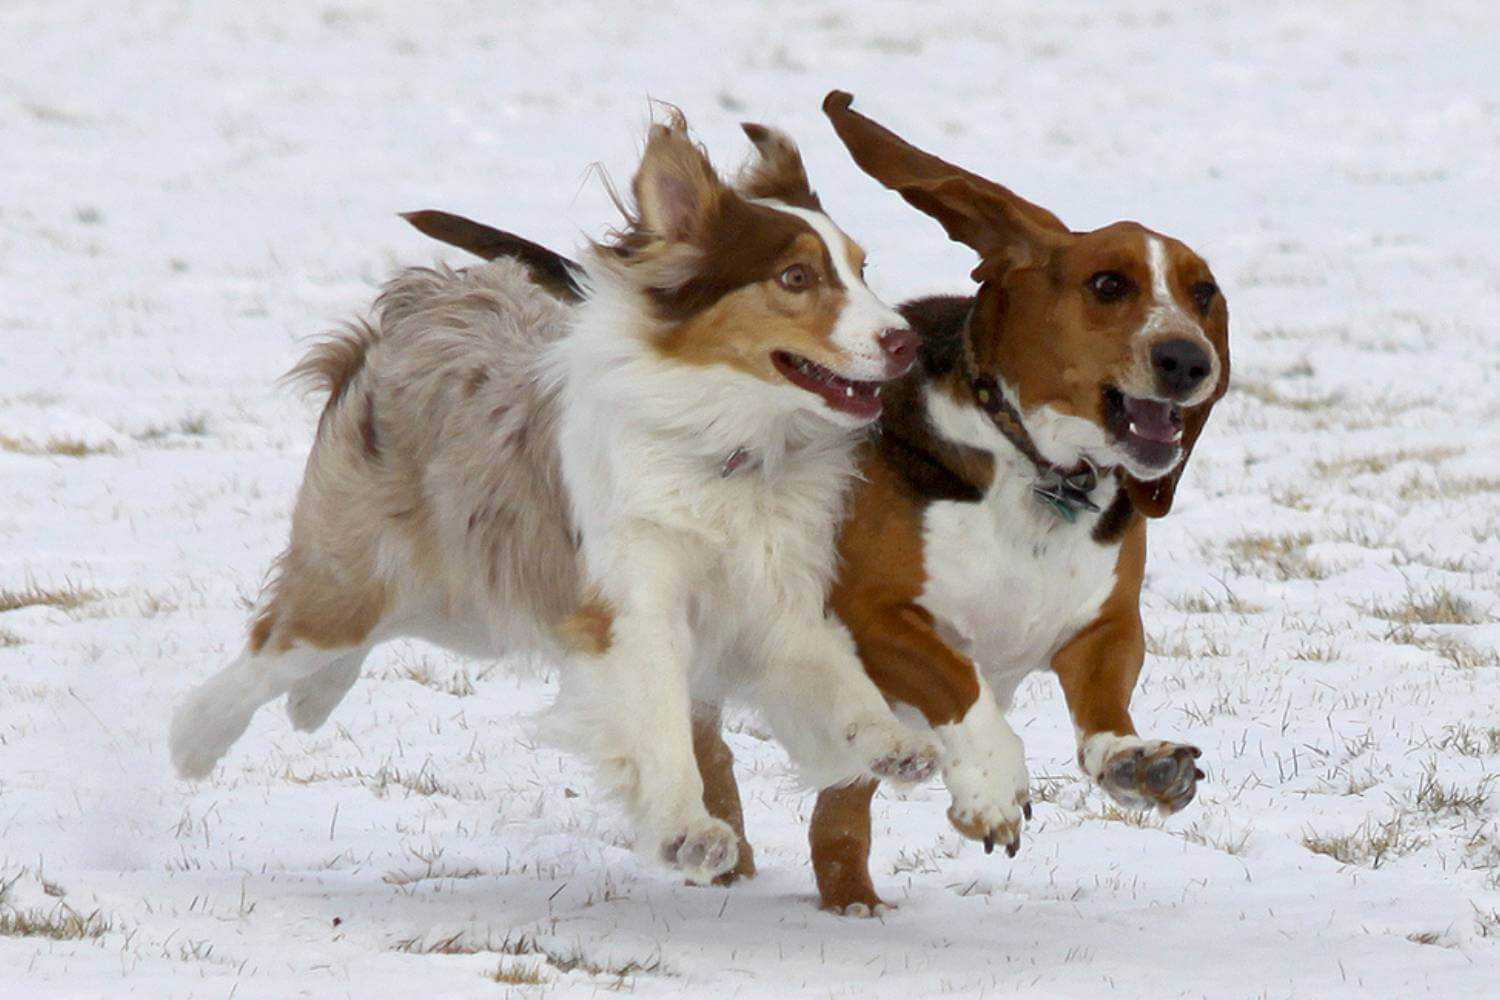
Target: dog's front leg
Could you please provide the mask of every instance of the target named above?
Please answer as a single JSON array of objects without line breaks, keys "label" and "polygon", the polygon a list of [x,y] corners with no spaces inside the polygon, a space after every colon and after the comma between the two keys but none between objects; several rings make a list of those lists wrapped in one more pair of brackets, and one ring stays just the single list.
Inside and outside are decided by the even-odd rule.
[{"label": "dog's front leg", "polygon": [[995,696],[971,660],[952,648],[937,631],[930,613],[915,603],[846,603],[845,612],[859,625],[855,632],[861,658],[870,677],[889,700],[904,703],[920,711],[943,745],[941,767],[953,800],[949,810],[950,822],[962,833],[991,847],[998,843],[1013,855],[1018,848],[1024,819],[1030,810],[1029,777],[1021,740],[1008,723]]},{"label": "dog's front leg", "polygon": [[779,627],[760,685],[760,703],[768,722],[808,780],[822,788],[871,775],[904,784],[925,781],[936,769],[940,748],[929,734],[915,732],[897,720],[884,697],[866,673],[847,630],[837,618],[830,616],[797,620]]},{"label": "dog's front leg", "polygon": [[564,623],[563,634],[576,656],[565,672],[560,719],[574,741],[596,759],[603,775],[623,796],[642,840],[693,882],[706,884],[737,867],[739,834],[729,824],[710,815],[704,805],[704,787],[695,758],[689,680],[692,647],[688,611],[693,575],[691,559],[671,539],[637,535],[602,577],[617,586],[604,586]]},{"label": "dog's front leg", "polygon": [[1181,810],[1194,799],[1198,780],[1204,776],[1195,763],[1202,753],[1196,746],[1138,737],[1128,707],[1144,658],[1144,636],[1138,610],[1133,603],[1122,602],[1068,642],[1053,658],[1052,667],[1060,682],[1077,732],[1079,765],[1118,805],[1136,809],[1156,808],[1165,815]]}]

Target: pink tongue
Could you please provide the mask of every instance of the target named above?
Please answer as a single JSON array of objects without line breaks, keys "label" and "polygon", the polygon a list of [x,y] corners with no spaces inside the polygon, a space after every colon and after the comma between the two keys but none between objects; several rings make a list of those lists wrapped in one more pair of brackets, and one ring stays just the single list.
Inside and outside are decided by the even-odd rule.
[{"label": "pink tongue", "polygon": [[1169,403],[1131,398],[1127,397],[1125,403],[1125,414],[1134,426],[1134,432],[1140,437],[1159,442],[1171,442],[1179,432],[1179,422],[1173,419],[1174,406]]}]

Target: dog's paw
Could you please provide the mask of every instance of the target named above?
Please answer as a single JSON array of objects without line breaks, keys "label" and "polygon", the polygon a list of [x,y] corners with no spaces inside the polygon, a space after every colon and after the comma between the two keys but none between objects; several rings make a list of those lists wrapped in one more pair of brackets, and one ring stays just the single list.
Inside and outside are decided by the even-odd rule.
[{"label": "dog's paw", "polygon": [[1206,776],[1195,764],[1202,752],[1195,746],[1161,741],[1144,741],[1133,738],[1117,738],[1121,744],[1103,757],[1095,777],[1099,784],[1114,801],[1124,807],[1136,809],[1156,808],[1165,816],[1185,808],[1195,797],[1198,781]]},{"label": "dog's paw", "polygon": [[862,748],[870,773],[879,778],[898,784],[917,784],[928,780],[936,772],[940,757],[939,743],[931,736],[908,730],[896,723],[879,722],[851,726],[847,736],[850,743]]},{"label": "dog's paw", "polygon": [[1014,857],[1020,848],[1022,827],[1032,814],[1029,789],[1029,777],[1023,756],[1018,750],[1014,753],[983,755],[950,761],[945,770],[945,780],[954,799],[947,812],[950,823],[966,837],[983,842],[987,854],[998,844],[1004,848],[1008,856]]},{"label": "dog's paw", "polygon": [[887,903],[878,896],[867,878],[860,880],[850,880],[826,889],[820,903],[820,909],[841,916],[859,918],[881,918],[897,908],[892,904]]},{"label": "dog's paw", "polygon": [[885,903],[876,898],[873,903],[862,901],[852,902],[842,906],[823,905],[822,909],[839,916],[863,919],[879,919],[883,918],[896,909],[894,905]]},{"label": "dog's paw", "polygon": [[739,855],[739,836],[728,824],[716,819],[705,818],[697,821],[690,821],[687,828],[663,844],[662,855],[667,863],[679,869],[688,880],[697,885],[708,885],[720,876],[733,871],[736,867]]}]

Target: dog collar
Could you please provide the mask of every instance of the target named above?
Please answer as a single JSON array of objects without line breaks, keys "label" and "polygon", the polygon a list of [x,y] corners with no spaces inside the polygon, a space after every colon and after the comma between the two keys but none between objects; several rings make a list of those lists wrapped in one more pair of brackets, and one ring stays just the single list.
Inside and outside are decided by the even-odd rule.
[{"label": "dog collar", "polygon": [[720,468],[720,478],[728,478],[739,470],[755,463],[755,458],[750,450],[742,446],[737,448],[725,459]]},{"label": "dog collar", "polygon": [[980,375],[970,378],[969,385],[975,401],[1005,438],[1031,463],[1037,474],[1032,486],[1032,496],[1056,516],[1070,524],[1075,523],[1081,510],[1097,513],[1102,509],[1090,499],[1099,479],[1097,468],[1085,458],[1071,468],[1063,468],[1048,462],[1036,447],[1019,414],[1006,398],[994,376]]}]

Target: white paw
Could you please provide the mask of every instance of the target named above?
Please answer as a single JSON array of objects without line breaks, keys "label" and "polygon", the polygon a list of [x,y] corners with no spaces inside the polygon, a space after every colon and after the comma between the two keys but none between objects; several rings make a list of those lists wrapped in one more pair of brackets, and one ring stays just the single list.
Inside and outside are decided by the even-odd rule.
[{"label": "white paw", "polygon": [[205,779],[248,726],[249,716],[231,717],[215,716],[191,699],[174,713],[170,733],[171,758],[178,774],[184,778],[195,780]]},{"label": "white paw", "polygon": [[739,851],[738,836],[728,824],[709,816],[697,821],[690,821],[687,829],[666,840],[662,847],[662,855],[665,861],[680,870],[687,879],[697,885],[705,885],[736,867]]},{"label": "white paw", "polygon": [[927,780],[937,771],[940,755],[940,746],[934,737],[907,729],[895,721],[882,719],[849,725],[845,737],[867,764],[869,771],[877,777],[899,784],[916,784]]},{"label": "white paw", "polygon": [[939,728],[947,748],[943,764],[945,781],[954,800],[947,814],[953,826],[967,837],[983,841],[987,854],[997,843],[1005,847],[1007,854],[1013,857],[1019,849],[1022,825],[1031,815],[1029,780],[1023,744],[987,692],[983,692],[961,722]]},{"label": "white paw", "polygon": [[967,837],[983,841],[987,854],[999,843],[1012,858],[1019,849],[1023,824],[1031,815],[1028,772],[1019,745],[1013,754],[976,754],[946,761],[945,780],[953,799],[947,814],[953,826]]}]

